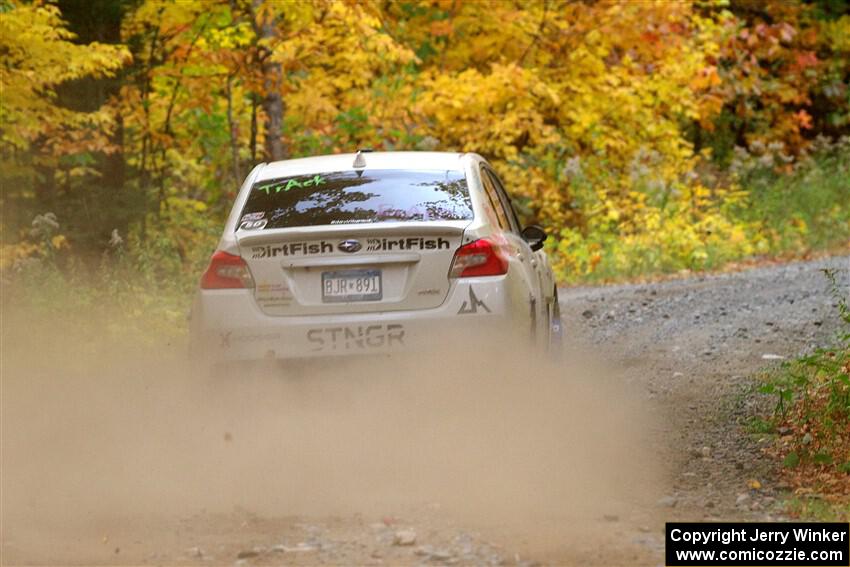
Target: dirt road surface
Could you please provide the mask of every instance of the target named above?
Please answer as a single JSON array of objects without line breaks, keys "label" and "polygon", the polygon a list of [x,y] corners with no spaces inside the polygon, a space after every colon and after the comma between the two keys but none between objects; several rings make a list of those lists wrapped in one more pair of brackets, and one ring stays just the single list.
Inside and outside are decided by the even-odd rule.
[{"label": "dirt road surface", "polygon": [[512,355],[514,345],[500,345],[496,353],[457,352],[387,367],[336,366],[317,386],[303,376],[283,384],[275,377],[212,386],[189,379],[181,345],[158,345],[154,360],[149,346],[103,350],[100,335],[81,323],[80,332],[33,341],[35,332],[48,333],[56,325],[22,324],[20,315],[7,314],[3,332],[2,403],[2,564],[291,565],[662,565],[664,520],[781,520],[780,486],[761,450],[769,440],[749,433],[746,424],[763,404],[748,396],[758,370],[832,339],[839,323],[822,268],[840,268],[842,286],[848,287],[849,256],[664,282],[560,290],[568,344],[562,360],[544,362]]},{"label": "dirt road surface", "polygon": [[[753,373],[820,345],[830,344],[838,328],[837,301],[831,294],[821,269],[838,269],[844,294],[850,291],[850,257],[766,267],[730,274],[706,276],[656,284],[574,289],[563,295],[568,319],[581,322],[579,337],[618,358],[625,366],[625,379],[639,382],[658,412],[666,417],[658,434],[659,452],[666,455],[668,492],[669,520],[750,519],[772,519],[777,513],[773,505],[779,486],[773,484],[770,463],[761,458],[760,447],[769,440],[746,434],[748,420],[756,414],[758,402],[748,395],[754,383]],[[764,490],[748,491],[749,480],[758,480]]]}]

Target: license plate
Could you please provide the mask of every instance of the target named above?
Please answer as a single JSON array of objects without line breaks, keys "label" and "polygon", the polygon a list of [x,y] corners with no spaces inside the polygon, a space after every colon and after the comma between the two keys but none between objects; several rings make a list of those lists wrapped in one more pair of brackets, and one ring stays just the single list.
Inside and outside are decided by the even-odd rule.
[{"label": "license plate", "polygon": [[357,269],[322,273],[322,300],[327,303],[340,302],[373,301],[382,299],[382,283],[381,270],[373,269],[366,270]]}]

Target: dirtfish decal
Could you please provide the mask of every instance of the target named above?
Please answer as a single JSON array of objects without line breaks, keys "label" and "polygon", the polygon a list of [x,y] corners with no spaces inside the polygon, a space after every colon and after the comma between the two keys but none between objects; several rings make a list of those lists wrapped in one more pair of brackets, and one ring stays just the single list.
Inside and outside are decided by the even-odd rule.
[{"label": "dirtfish decal", "polygon": [[432,239],[420,237],[396,238],[371,238],[367,240],[367,251],[417,250],[441,250],[450,248],[450,242],[444,238]]},{"label": "dirtfish decal", "polygon": [[274,191],[274,193],[286,192],[295,188],[314,187],[326,183],[325,179],[320,175],[315,175],[308,179],[299,181],[297,178],[291,178],[285,181],[275,182],[259,187],[255,187],[255,191],[265,191],[267,195]]},{"label": "dirtfish decal", "polygon": [[257,259],[272,258],[280,255],[284,256],[299,255],[313,255],[318,254],[333,253],[335,249],[334,244],[323,240],[317,243],[299,242],[278,245],[258,246],[252,247],[252,259]]},{"label": "dirtfish decal", "polygon": [[[277,245],[255,246],[251,248],[252,259],[258,259],[273,258],[279,256],[304,256],[334,253],[336,249],[335,242],[322,241],[316,242],[296,242]],[[366,252],[402,250],[437,250],[450,249],[451,245],[449,240],[442,238],[409,237],[407,238],[371,238],[367,240]]]}]

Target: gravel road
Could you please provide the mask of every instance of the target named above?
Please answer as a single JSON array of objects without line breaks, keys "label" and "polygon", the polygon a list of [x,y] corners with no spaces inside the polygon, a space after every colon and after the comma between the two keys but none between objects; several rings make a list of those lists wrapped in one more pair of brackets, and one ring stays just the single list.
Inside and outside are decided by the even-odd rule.
[{"label": "gravel road", "polygon": [[[269,391],[199,408],[193,386],[183,381],[177,352],[160,351],[162,370],[121,359],[92,362],[91,357],[77,356],[73,337],[45,352],[37,343],[31,352],[6,336],[3,387],[4,501],[2,546],[3,564],[376,565],[662,565],[664,520],[768,520],[781,518],[781,486],[760,449],[769,441],[747,432],[746,424],[767,402],[748,395],[760,369],[832,340],[839,322],[822,268],[840,268],[842,285],[849,290],[850,255],[656,283],[561,289],[560,294],[569,352],[588,353],[611,370],[606,381],[623,394],[588,412],[605,414],[613,429],[585,433],[576,443],[611,443],[619,452],[630,440],[630,424],[647,440],[633,466],[623,465],[630,476],[652,467],[654,479],[628,508],[590,500],[587,512],[566,526],[549,513],[529,516],[522,534],[483,529],[449,513],[436,502],[416,507],[368,506],[357,513],[332,511],[337,498],[328,489],[345,490],[348,477],[375,475],[359,484],[368,494],[381,492],[383,467],[329,475],[320,465],[333,462],[313,449],[320,442],[328,454],[343,453],[359,432],[330,431],[328,415],[374,411],[355,405],[356,387],[340,398],[336,382],[309,400],[317,406],[297,419],[270,421],[288,412]],[[233,502],[252,500],[252,482],[279,486],[288,462],[273,459],[281,438],[295,428],[307,430],[287,442],[314,468],[288,469],[314,481],[305,490],[287,493],[283,501],[310,505],[310,490],[324,490],[323,510],[309,516],[275,505],[275,495],[258,490],[261,507],[233,507]],[[396,404],[397,414],[356,416],[366,435],[383,435],[382,423],[398,418],[402,430],[365,458],[348,450],[348,464],[357,467],[389,450],[398,450],[419,468],[416,421],[430,416],[406,414]],[[539,468],[570,466],[571,460],[553,460],[526,458],[521,475],[546,485],[558,484],[558,477],[540,476]],[[511,418],[498,418],[481,431],[499,431],[486,443],[524,455],[522,446],[511,444]],[[482,433],[475,429],[472,438],[452,447],[445,460],[491,457],[475,448]],[[449,405],[435,422],[454,442],[472,422],[458,421],[450,428],[458,409]],[[539,433],[546,423],[565,424],[539,410],[542,416],[515,418]],[[476,392],[456,407],[487,415]],[[626,401],[634,402],[651,420],[630,422]],[[455,495],[455,510],[474,498],[475,484]],[[492,500],[523,498],[536,503],[534,495],[494,491]],[[569,403],[553,400],[561,415],[576,410]],[[430,373],[451,361],[435,361],[425,369]],[[398,376],[385,381],[396,396]],[[503,467],[484,461],[495,476]],[[540,409],[553,401],[536,399]],[[594,461],[592,446],[584,461]],[[405,401],[418,408],[415,396]],[[244,493],[226,493],[235,486]]]},{"label": "gravel road", "polygon": [[[777,494],[783,487],[775,483],[770,463],[761,457],[761,447],[770,440],[747,434],[746,423],[766,405],[749,394],[755,381],[753,375],[761,369],[831,341],[838,327],[837,306],[822,269],[838,269],[841,286],[850,292],[850,256],[764,267],[734,273],[702,276],[659,283],[571,289],[561,292],[564,316],[576,329],[580,341],[624,363],[624,379],[638,383],[662,418],[657,450],[667,459],[667,494],[658,505],[670,508],[664,515],[669,520],[770,520],[779,517]],[[758,481],[763,489],[750,490],[751,480]]]}]

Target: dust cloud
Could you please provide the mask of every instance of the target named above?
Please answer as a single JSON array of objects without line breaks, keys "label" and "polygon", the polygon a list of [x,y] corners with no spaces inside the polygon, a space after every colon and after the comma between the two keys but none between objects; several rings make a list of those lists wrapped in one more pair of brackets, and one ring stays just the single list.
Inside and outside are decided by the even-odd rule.
[{"label": "dust cloud", "polygon": [[246,510],[261,517],[411,516],[426,508],[456,525],[482,530],[538,552],[593,538],[603,516],[635,520],[656,498],[657,472],[646,435],[654,426],[639,404],[640,397],[589,358],[570,351],[554,358],[506,339],[455,337],[437,351],[394,358],[362,358],[296,365],[291,369],[239,368],[215,380],[192,366],[181,343],[129,344],[110,338],[105,321],[80,320],[55,324],[48,319],[5,310],[2,349],[2,527],[5,562],[93,562],[89,552],[123,525],[151,546],[190,546],[166,527],[169,519]]}]

